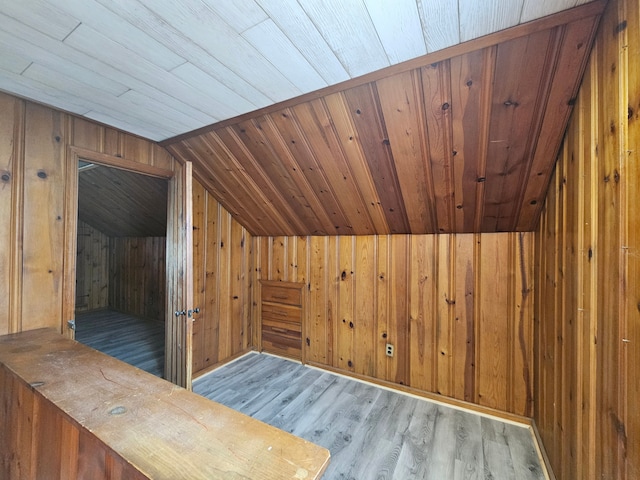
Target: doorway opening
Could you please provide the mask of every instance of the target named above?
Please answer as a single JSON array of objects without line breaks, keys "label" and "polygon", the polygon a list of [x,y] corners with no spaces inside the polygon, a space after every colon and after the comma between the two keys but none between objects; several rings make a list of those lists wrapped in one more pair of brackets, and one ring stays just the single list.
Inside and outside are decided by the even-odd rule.
[{"label": "doorway opening", "polygon": [[166,284],[166,252],[168,183],[166,179],[78,160],[78,196],[75,318],[76,325],[75,338],[81,342],[160,377],[164,376],[165,354]]}]

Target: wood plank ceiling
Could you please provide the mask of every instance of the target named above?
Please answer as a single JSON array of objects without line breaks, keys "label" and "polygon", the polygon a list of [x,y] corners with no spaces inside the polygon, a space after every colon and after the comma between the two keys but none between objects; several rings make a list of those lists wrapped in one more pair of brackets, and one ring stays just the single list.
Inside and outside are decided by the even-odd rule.
[{"label": "wood plank ceiling", "polygon": [[110,237],[166,237],[168,184],[166,180],[114,168],[89,164],[80,169],[78,179],[78,218]]},{"label": "wood plank ceiling", "polygon": [[297,98],[163,142],[177,158],[193,162],[196,176],[253,235],[313,235],[527,231],[535,229],[556,158],[605,2],[593,3],[416,59],[303,97]]},{"label": "wood plank ceiling", "polygon": [[371,72],[582,4],[590,0],[195,0],[5,0],[0,3],[0,89],[44,103],[155,140],[165,139]]},{"label": "wood plank ceiling", "polygon": [[535,228],[557,152],[605,0],[396,0],[181,0],[31,0],[0,2],[0,89],[159,141],[181,160],[193,160],[196,176],[253,235],[360,234],[519,231]]}]

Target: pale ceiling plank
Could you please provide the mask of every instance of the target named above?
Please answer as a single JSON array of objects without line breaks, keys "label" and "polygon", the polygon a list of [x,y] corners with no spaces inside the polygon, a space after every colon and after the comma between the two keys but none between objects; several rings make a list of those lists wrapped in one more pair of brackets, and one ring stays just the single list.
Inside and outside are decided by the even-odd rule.
[{"label": "pale ceiling plank", "polygon": [[327,84],[314,68],[276,25],[273,21],[269,19],[245,31],[242,35],[268,60],[302,92],[305,93],[325,87]]},{"label": "pale ceiling plank", "polygon": [[205,3],[225,21],[230,26],[238,33],[240,34],[252,27],[262,22],[268,18],[267,14],[260,8],[254,0],[205,0]]},{"label": "pale ceiling plank", "polygon": [[484,0],[479,2],[478,0],[458,0],[460,19],[460,40],[463,42],[511,27],[519,24],[523,3],[524,0]]},{"label": "pale ceiling plank", "polygon": [[2,2],[2,12],[16,20],[27,25],[44,34],[57,40],[62,40],[79,25],[80,21],[73,16],[61,11],[58,7],[49,3],[50,2],[36,0],[24,1],[6,0]]},{"label": "pale ceiling plank", "polygon": [[578,4],[586,3],[592,0],[585,0],[578,2],[575,0],[524,0],[524,4],[520,21],[522,23],[526,22],[564,10],[575,6]]},{"label": "pale ceiling plank", "polygon": [[[162,102],[200,121],[205,125],[214,121],[210,116],[177,100],[173,97],[153,87],[130,76],[125,73],[102,62],[61,42],[52,42],[51,38],[15,20],[0,13],[0,22],[3,34],[37,46],[51,52],[51,54],[64,59],[73,64],[80,65],[105,77],[129,86],[144,93],[157,101]],[[65,108],[61,105],[51,103],[54,107]]]},{"label": "pale ceiling plank", "polygon": [[396,0],[392,2],[385,0],[364,0],[368,11],[391,64],[396,64],[423,55],[427,53],[421,25],[415,0]]},{"label": "pale ceiling plank", "polygon": [[207,96],[195,91],[181,80],[170,73],[145,60],[118,43],[106,37],[87,26],[81,24],[72,34],[68,36],[64,43],[88,55],[99,50],[101,60],[115,68],[126,70],[130,76],[159,90],[172,97],[180,103],[200,111],[207,116],[209,123],[216,119],[208,113],[219,106]]},{"label": "pale ceiling plank", "polygon": [[450,0],[417,0],[418,10],[423,30],[423,34],[428,52],[434,52],[456,44],[460,43],[459,13],[457,3]]},{"label": "pale ceiling plank", "polygon": [[172,26],[167,24],[163,19],[139,3],[128,0],[96,0],[106,7],[112,10],[188,61],[256,106],[262,106],[273,103],[268,97],[212,56],[203,48],[196,44]]},{"label": "pale ceiling plank", "polygon": [[183,58],[160,43],[110,10],[93,0],[64,0],[59,3],[59,8],[73,15],[86,25],[120,43],[161,68],[169,70],[185,62]]},{"label": "pale ceiling plank", "polygon": [[274,22],[287,36],[328,84],[333,84],[348,80],[350,76],[325,40],[296,0],[257,0],[260,5],[269,15]]},{"label": "pale ceiling plank", "polygon": [[17,55],[3,49],[2,53],[0,56],[0,69],[6,70],[18,74],[22,73],[31,63],[31,60],[27,59],[20,55]]},{"label": "pale ceiling plank", "polygon": [[[0,43],[2,46],[2,58],[14,56],[22,59],[26,64],[24,68],[19,73],[32,62],[38,63],[55,71],[69,75],[113,95],[118,96],[130,89],[121,83],[115,81],[73,62],[59,56],[50,49],[48,50],[38,45],[33,44],[21,38],[11,35],[4,31],[0,30]],[[64,48],[62,44],[58,44],[60,48]]]},{"label": "pale ceiling plank", "polygon": [[205,92],[212,98],[220,102],[220,107],[211,115],[218,118],[223,117],[231,117],[263,107],[271,103],[265,98],[263,103],[254,104],[231,89],[196,66],[190,63],[185,63],[170,72],[175,75],[201,92]]},{"label": "pale ceiling plank", "polygon": [[137,124],[131,124],[127,122],[108,114],[100,112],[91,111],[84,114],[86,118],[109,125],[124,131],[155,141],[159,141],[163,139],[171,137],[174,134],[165,130],[158,130]]},{"label": "pale ceiling plank", "polygon": [[130,102],[103,92],[99,89],[68,76],[59,73],[37,64],[33,64],[23,73],[22,78],[27,78],[56,89],[76,99],[89,109],[105,112],[111,112],[118,118],[132,124],[139,123],[151,127],[179,132],[184,130],[187,126],[176,121],[169,115],[169,109],[164,108],[165,117],[161,116],[156,113],[147,111],[146,107],[133,108]]},{"label": "pale ceiling plank", "polygon": [[335,3],[327,0],[298,0],[301,5],[351,76],[354,77],[389,66],[389,61],[371,20],[362,1],[341,2],[337,8]]},{"label": "pale ceiling plank", "polygon": [[82,105],[75,97],[67,95],[53,88],[17,74],[6,70],[0,70],[0,90],[2,90],[38,102],[49,105],[55,105],[62,110],[80,115],[84,115],[89,109],[86,105]]},{"label": "pale ceiling plank", "polygon": [[[201,127],[201,122],[160,102],[155,101],[147,96],[135,90],[130,90],[119,97],[122,101],[128,105],[129,111],[135,111],[142,110],[151,114],[151,118],[162,119],[163,125],[169,126],[174,125],[173,130],[179,130],[175,127],[182,125],[181,131],[189,131]],[[172,121],[166,122],[167,118]]]},{"label": "pale ceiling plank", "polygon": [[193,2],[188,4],[174,1],[140,0],[144,5],[155,12],[167,22],[206,50],[219,61],[250,83],[257,89],[269,97],[272,101],[276,102],[299,95],[300,91],[272,65],[247,41],[230,28],[223,20],[204,4],[197,2]]}]

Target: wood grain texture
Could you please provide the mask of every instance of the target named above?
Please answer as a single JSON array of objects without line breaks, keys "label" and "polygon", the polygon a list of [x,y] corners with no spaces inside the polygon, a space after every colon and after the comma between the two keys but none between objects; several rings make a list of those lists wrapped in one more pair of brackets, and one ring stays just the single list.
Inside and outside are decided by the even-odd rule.
[{"label": "wood grain texture", "polygon": [[193,330],[193,373],[197,374],[211,366],[245,350],[252,344],[252,326],[250,314],[252,298],[251,277],[249,273],[252,258],[251,249],[251,236],[231,216],[198,181],[193,181],[193,232],[194,254],[194,307],[200,308],[200,312],[194,315]]},{"label": "wood grain texture", "polygon": [[109,269],[109,237],[86,223],[79,221],[77,230],[76,288],[76,301],[75,308],[76,312],[89,311],[108,307],[110,278]]},{"label": "wood grain texture", "polygon": [[108,306],[119,311],[133,315],[164,322],[166,317],[165,313],[166,309],[165,301],[166,295],[166,237],[111,237],[109,241],[109,297]]},{"label": "wood grain texture", "polygon": [[323,478],[449,479],[505,479],[540,480],[546,478],[538,457],[531,432],[525,425],[503,421],[380,387],[269,355],[251,353],[228,364],[195,381],[193,391],[276,427],[293,433],[329,449],[333,458]]},{"label": "wood grain texture", "polygon": [[537,283],[535,344],[536,348],[534,417],[558,479],[637,478],[640,471],[639,443],[640,427],[637,400],[639,380],[637,366],[639,360],[637,263],[638,235],[636,206],[639,200],[637,162],[638,138],[639,72],[635,58],[640,47],[640,14],[636,1],[616,0],[609,3],[601,26],[552,181],[536,238],[536,262],[540,267]]},{"label": "wood grain texture", "polygon": [[[308,288],[308,306],[303,317],[303,356],[306,360],[362,375],[389,381],[522,415],[530,415],[532,410],[533,236],[528,234],[433,235],[308,237],[253,237],[256,268],[252,274],[252,284],[265,280],[285,282],[294,277]],[[308,260],[306,266],[283,260],[304,249]],[[395,345],[395,357],[384,355],[386,343]],[[259,312],[254,308],[251,320],[258,326]]]},{"label": "wood grain texture", "polygon": [[113,129],[4,94],[0,94],[3,112],[0,131],[1,171],[8,176],[8,180],[1,180],[0,199],[0,214],[8,227],[0,233],[2,289],[8,289],[7,294],[0,299],[0,324],[3,334],[47,326],[63,332],[67,320],[72,318],[75,302],[75,280],[71,276],[73,271],[64,261],[68,230],[72,222],[68,210],[72,207],[68,196],[70,151],[71,145],[90,152],[116,156],[170,172],[173,168],[174,160],[164,149],[147,141]]},{"label": "wood grain texture", "polygon": [[0,452],[0,475],[10,480],[22,478],[51,478],[134,479],[150,478],[157,479],[293,478],[297,475],[311,479],[320,478],[329,460],[329,452],[321,447],[248,417],[80,344],[47,329],[41,329],[0,338],[0,385],[11,387],[0,390],[2,430],[8,432],[5,422],[24,427],[13,430],[0,441],[4,448]]},{"label": "wood grain texture", "polygon": [[[537,22],[520,31],[491,35],[448,53],[429,54],[398,69],[392,67],[378,76],[286,101],[161,143],[178,159],[193,162],[198,178],[252,235],[356,235],[415,234],[534,231],[548,184],[599,19],[598,9],[605,3],[575,9],[571,18],[564,11],[561,22]],[[494,26],[510,24],[518,9],[496,0],[487,7],[466,8],[461,14],[468,23],[475,14]],[[302,6],[322,15],[316,27],[322,30],[328,12],[325,3]],[[344,62],[353,62],[352,53],[344,51]],[[381,49],[378,38],[368,47]]]}]

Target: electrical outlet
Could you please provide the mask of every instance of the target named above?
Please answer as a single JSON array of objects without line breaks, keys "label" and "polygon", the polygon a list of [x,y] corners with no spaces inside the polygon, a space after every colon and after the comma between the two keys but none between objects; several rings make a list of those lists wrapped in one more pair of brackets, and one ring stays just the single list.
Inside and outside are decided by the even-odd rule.
[{"label": "electrical outlet", "polygon": [[389,343],[387,343],[386,346],[386,355],[390,357],[393,357],[394,355],[394,345]]}]

